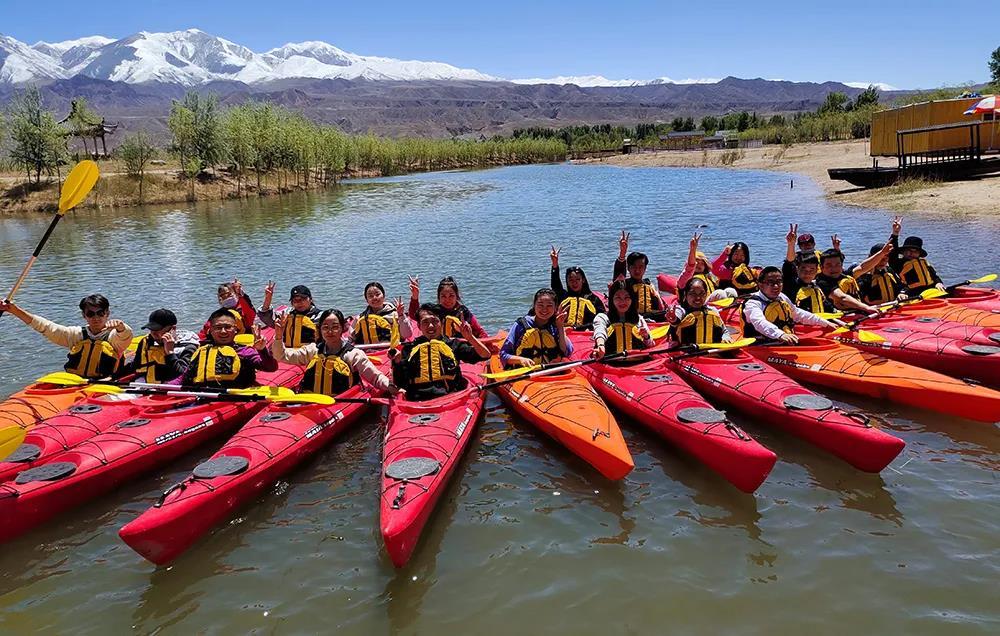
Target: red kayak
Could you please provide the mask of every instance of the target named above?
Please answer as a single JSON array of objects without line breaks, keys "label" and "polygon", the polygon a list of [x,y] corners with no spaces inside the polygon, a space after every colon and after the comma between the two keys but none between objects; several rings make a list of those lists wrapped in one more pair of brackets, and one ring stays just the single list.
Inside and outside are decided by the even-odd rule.
[{"label": "red kayak", "polygon": [[[120,529],[119,536],[134,550],[154,564],[163,565],[173,561],[211,529],[232,516],[235,511],[257,497],[296,466],[312,456],[359,419],[368,407],[368,403],[340,402],[371,397],[366,387],[356,385],[337,397],[337,403],[328,406],[290,403],[269,405],[246,424],[210,458],[196,467],[191,475],[167,490],[156,504]],[[381,370],[385,372],[388,363],[383,363]]]},{"label": "red kayak", "polygon": [[485,399],[485,392],[478,390],[472,382],[485,370],[486,362],[462,366],[462,374],[470,383],[467,389],[431,400],[418,402],[397,399],[390,403],[383,450],[380,519],[381,532],[386,550],[396,568],[406,565],[409,560],[431,513],[447,485],[471,439]]},{"label": "red kayak", "polygon": [[25,437],[24,441],[0,465],[0,483],[13,479],[21,472],[47,462],[50,457],[74,448],[85,441],[119,424],[128,423],[136,414],[145,409],[153,410],[174,408],[181,402],[191,402],[190,398],[179,399],[166,396],[143,396],[132,394],[106,394],[87,397],[81,402],[35,425]]},{"label": "red kayak", "polygon": [[[173,406],[142,409],[127,421],[121,421],[68,450],[49,456],[47,460],[19,473],[13,480],[0,485],[0,542],[14,538],[61,512],[79,505],[183,455],[214,436],[222,434],[243,423],[267,404],[263,401],[224,401],[206,402],[175,396]],[[301,378],[301,369],[282,364],[277,372],[257,374],[260,384],[292,386]]]},{"label": "red kayak", "polygon": [[989,312],[994,313],[1000,313],[1000,291],[994,289],[969,287],[958,287],[945,299],[948,303]]},{"label": "red kayak", "polygon": [[742,351],[734,351],[719,357],[708,355],[669,360],[671,365],[697,390],[711,399],[740,410],[750,416],[797,436],[834,455],[863,471],[880,472],[903,450],[904,441],[872,426],[868,417],[861,413],[843,411],[826,398],[806,389],[777,370]]},{"label": "red kayak", "polygon": [[[730,421],[723,412],[716,410],[669,368],[668,361],[661,357],[626,366],[597,363],[582,366],[577,369],[591,384],[605,401],[672,444],[698,459],[742,491],[753,493],[766,478],[778,458],[774,453],[760,444]],[[574,344],[578,347],[575,357],[584,358],[590,354],[581,337],[574,337]]]}]

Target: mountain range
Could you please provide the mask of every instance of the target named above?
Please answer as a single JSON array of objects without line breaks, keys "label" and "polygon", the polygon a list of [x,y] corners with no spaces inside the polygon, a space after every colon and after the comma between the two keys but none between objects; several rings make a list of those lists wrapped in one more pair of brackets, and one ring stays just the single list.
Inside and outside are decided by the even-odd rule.
[{"label": "mountain range", "polygon": [[9,100],[12,93],[27,84],[39,85],[46,107],[64,116],[75,97],[85,97],[93,110],[110,121],[120,121],[125,132],[142,129],[164,139],[171,102],[190,90],[215,95],[223,107],[251,100],[267,100],[302,113],[316,121],[336,125],[347,132],[431,136],[488,136],[530,126],[557,127],[566,125],[604,123],[631,125],[746,110],[766,114],[815,110],[832,90],[856,96],[866,84],[831,82],[822,83],[740,78],[673,80],[665,77],[649,80],[609,80],[600,76],[564,77],[508,80],[439,62],[408,61],[349,53],[321,41],[290,44],[261,53],[196,29],[166,33],[142,32],[116,40],[97,35],[64,42],[27,44],[0,34],[0,105]]}]

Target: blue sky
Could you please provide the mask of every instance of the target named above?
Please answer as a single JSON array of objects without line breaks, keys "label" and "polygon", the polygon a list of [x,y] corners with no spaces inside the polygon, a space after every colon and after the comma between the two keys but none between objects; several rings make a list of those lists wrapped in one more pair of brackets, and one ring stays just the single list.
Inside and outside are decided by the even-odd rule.
[{"label": "blue sky", "polygon": [[734,76],[819,81],[878,81],[904,88],[926,88],[989,79],[985,60],[1000,43],[1000,15],[1000,2],[993,0],[975,3],[882,0],[822,2],[798,1],[719,2],[535,1],[349,2],[286,0],[226,2],[207,0],[105,0],[91,4],[53,0],[38,2],[2,1],[0,32],[29,43],[69,39],[96,34],[122,38],[139,30],[164,31],[197,28],[261,51],[290,42],[322,40],[354,53],[445,62],[506,78],[596,74],[612,78],[645,79],[666,76],[676,79]]}]

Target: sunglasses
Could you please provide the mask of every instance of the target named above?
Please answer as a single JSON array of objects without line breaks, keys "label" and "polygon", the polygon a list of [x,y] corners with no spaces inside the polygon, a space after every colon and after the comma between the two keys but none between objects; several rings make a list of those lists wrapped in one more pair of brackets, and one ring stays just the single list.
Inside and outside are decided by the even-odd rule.
[{"label": "sunglasses", "polygon": [[780,286],[783,284],[783,280],[766,280],[762,281],[763,286],[764,285],[775,286]]},{"label": "sunglasses", "polygon": [[104,317],[108,314],[108,310],[101,310],[93,311],[88,309],[84,311],[84,316],[88,318],[100,317]]}]

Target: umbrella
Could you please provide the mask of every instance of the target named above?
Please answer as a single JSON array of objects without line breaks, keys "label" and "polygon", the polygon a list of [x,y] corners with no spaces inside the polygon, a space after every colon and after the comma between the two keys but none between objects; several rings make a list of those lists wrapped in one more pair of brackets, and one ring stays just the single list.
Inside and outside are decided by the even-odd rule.
[{"label": "umbrella", "polygon": [[966,115],[974,115],[994,113],[991,129],[991,140],[990,147],[992,150],[997,124],[997,117],[996,113],[1000,108],[1000,104],[997,103],[997,96],[994,95],[981,99],[963,113]]},{"label": "umbrella", "polygon": [[969,115],[974,115],[988,113],[992,113],[998,109],[997,98],[996,96],[989,96],[980,100],[962,114]]}]

